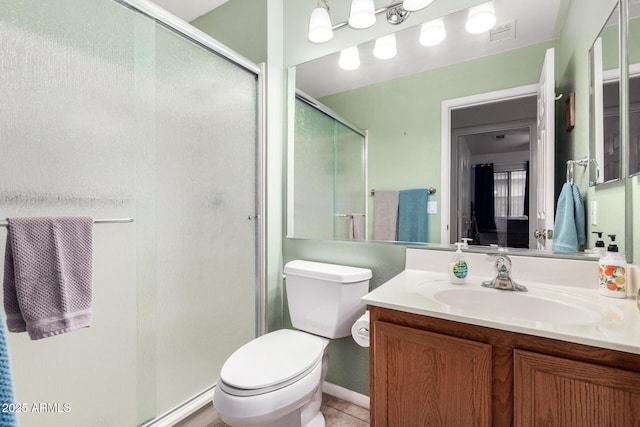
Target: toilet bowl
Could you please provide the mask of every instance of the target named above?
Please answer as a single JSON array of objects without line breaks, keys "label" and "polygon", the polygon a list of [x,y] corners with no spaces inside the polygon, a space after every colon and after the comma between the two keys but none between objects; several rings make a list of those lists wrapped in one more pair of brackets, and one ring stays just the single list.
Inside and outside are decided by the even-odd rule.
[{"label": "toilet bowl", "polygon": [[[214,403],[216,410],[226,423],[233,426],[285,426],[324,426],[324,420],[321,416],[313,424],[309,424],[319,412],[321,401],[320,386],[326,375],[327,365],[326,348],[329,340],[298,331],[283,329],[262,336],[250,342],[235,352],[224,365],[214,394]],[[288,423],[283,420],[289,414],[294,420]],[[312,416],[313,406],[318,407]]]},{"label": "toilet bowl", "polygon": [[223,365],[214,394],[214,407],[223,421],[232,426],[293,427],[324,427],[325,422],[320,410],[322,395],[321,387],[327,374],[328,364],[327,347],[331,339],[350,336],[350,327],[365,310],[360,298],[367,293],[371,271],[366,269],[305,261],[292,261],[285,266],[287,293],[292,323],[298,330],[283,329],[266,334],[251,341],[234,352]]}]

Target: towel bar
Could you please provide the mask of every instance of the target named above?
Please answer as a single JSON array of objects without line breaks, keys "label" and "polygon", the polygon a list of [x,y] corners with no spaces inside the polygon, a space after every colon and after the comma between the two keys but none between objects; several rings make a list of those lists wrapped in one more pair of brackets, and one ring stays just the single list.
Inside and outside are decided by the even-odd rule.
[{"label": "towel bar", "polygon": [[[117,218],[113,219],[94,219],[94,223],[96,224],[111,223],[129,223],[134,222],[134,218]],[[5,221],[0,221],[0,227],[7,227],[9,222]]]},{"label": "towel bar", "polygon": [[[435,194],[437,191],[438,190],[434,187],[429,187],[428,190],[428,194]],[[375,196],[375,189],[371,189],[370,192],[371,196]]]},{"label": "towel bar", "polygon": [[573,184],[574,178],[574,165],[577,165],[585,167],[591,163],[595,164],[596,168],[596,182],[599,182],[599,173],[600,175],[599,165],[596,159],[591,159],[587,156],[576,160],[568,160],[566,163],[566,182]]}]

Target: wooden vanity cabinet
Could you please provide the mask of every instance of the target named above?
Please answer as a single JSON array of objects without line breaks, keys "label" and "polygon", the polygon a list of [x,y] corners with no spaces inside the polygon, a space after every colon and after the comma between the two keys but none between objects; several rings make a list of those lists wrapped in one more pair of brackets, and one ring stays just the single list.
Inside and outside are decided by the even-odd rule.
[{"label": "wooden vanity cabinet", "polygon": [[616,351],[445,320],[376,307],[370,307],[371,325],[371,426],[413,427],[422,426],[594,426],[640,426],[640,355]]}]

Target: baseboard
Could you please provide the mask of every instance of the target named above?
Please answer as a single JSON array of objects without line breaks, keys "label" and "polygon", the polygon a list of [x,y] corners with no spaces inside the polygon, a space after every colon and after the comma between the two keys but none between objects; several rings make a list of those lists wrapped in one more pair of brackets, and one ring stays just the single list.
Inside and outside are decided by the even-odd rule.
[{"label": "baseboard", "polygon": [[[171,427],[188,417],[207,405],[212,404],[215,385],[195,396],[179,406],[152,420],[142,425],[141,427]],[[368,396],[353,391],[329,382],[324,382],[322,388],[323,392],[346,401],[370,410],[370,400]]]},{"label": "baseboard", "polygon": [[171,427],[175,425],[179,422],[185,419],[207,405],[212,405],[215,386],[214,385],[207,389],[175,408],[156,418],[142,425],[141,427]]},{"label": "baseboard", "polygon": [[369,396],[364,395],[329,382],[324,382],[322,388],[323,392],[330,395],[341,399],[354,404],[365,408],[370,410],[370,400]]}]

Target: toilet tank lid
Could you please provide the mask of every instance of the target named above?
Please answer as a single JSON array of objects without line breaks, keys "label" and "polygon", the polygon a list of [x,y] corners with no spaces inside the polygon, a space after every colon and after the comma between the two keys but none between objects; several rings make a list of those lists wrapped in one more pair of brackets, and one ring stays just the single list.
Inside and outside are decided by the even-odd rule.
[{"label": "toilet tank lid", "polygon": [[324,263],[302,260],[295,260],[287,263],[284,268],[285,275],[292,275],[343,283],[351,283],[360,282],[372,278],[372,273],[370,269],[348,266]]}]

